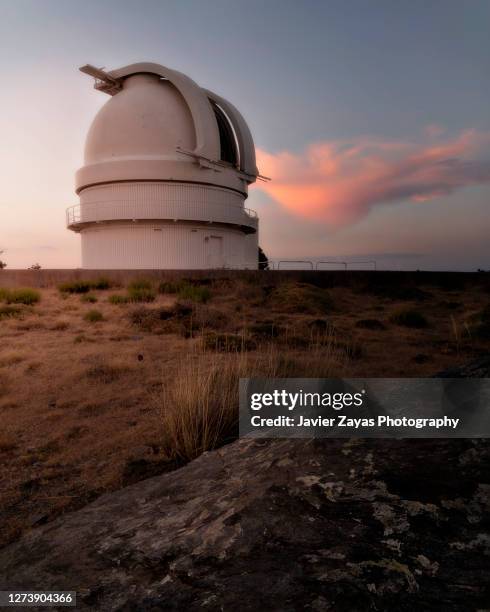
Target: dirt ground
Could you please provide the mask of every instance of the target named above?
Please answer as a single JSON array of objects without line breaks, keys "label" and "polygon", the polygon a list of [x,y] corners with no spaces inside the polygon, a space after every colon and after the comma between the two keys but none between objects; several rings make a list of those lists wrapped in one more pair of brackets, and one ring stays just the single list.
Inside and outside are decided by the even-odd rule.
[{"label": "dirt ground", "polygon": [[[260,273],[244,275],[230,273],[208,278],[202,275],[188,281],[191,286],[205,287],[210,298],[201,303],[199,293],[183,299],[178,293],[158,293],[158,278],[151,279],[156,295],[154,302],[112,304],[109,295],[125,295],[124,279],[117,288],[90,291],[96,302],[86,302],[83,294],[61,293],[53,283],[39,290],[42,300],[33,306],[22,306],[17,314],[0,318],[0,546],[10,542],[27,530],[69,510],[81,507],[101,494],[175,467],[162,448],[162,390],[178,377],[193,371],[182,366],[191,358],[205,363],[227,358],[228,353],[241,351],[259,355],[272,348],[283,359],[289,359],[289,372],[298,376],[310,374],[312,359],[317,361],[313,375],[389,377],[429,376],[489,352],[490,275],[371,274],[361,273],[347,277],[327,273],[291,274]],[[103,319],[90,321],[87,313],[97,310]]]}]

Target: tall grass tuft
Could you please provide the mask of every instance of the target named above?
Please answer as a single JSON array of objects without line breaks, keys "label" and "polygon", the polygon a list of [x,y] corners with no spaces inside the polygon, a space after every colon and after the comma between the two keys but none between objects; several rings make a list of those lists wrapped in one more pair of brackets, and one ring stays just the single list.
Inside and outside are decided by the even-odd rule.
[{"label": "tall grass tuft", "polygon": [[187,360],[179,364],[177,377],[162,386],[162,393],[157,398],[161,413],[163,448],[169,459],[180,461],[190,461],[204,452],[214,449],[237,438],[238,433],[239,379],[249,377],[272,378],[309,376],[316,377],[343,376],[348,357],[344,349],[339,349],[332,337],[332,342],[312,343],[308,352],[278,352],[272,344],[255,353],[233,352],[225,354],[215,353],[213,360],[201,348],[189,355]]},{"label": "tall grass tuft", "polygon": [[93,323],[103,321],[104,319],[103,314],[98,310],[94,309],[89,311],[84,315],[84,319],[88,322]]},{"label": "tall grass tuft", "polygon": [[146,288],[128,287],[128,301],[132,302],[141,303],[141,302],[146,303],[154,301],[156,296],[155,291],[151,288]]}]

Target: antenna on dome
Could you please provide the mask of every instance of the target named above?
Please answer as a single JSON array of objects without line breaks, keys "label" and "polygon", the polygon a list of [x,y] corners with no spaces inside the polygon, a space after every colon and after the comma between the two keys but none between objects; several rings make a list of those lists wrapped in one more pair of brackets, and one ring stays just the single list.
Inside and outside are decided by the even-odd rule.
[{"label": "antenna on dome", "polygon": [[121,80],[113,78],[109,73],[102,69],[89,64],[87,64],[79,68],[81,72],[92,76],[95,80],[94,88],[110,95],[114,95],[122,89],[122,85]]}]

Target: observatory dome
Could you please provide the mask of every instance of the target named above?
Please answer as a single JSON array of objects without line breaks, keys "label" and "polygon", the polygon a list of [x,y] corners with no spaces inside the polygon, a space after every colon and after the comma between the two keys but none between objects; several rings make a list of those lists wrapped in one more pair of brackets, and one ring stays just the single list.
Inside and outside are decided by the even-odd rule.
[{"label": "observatory dome", "polygon": [[82,235],[82,267],[96,269],[258,268],[258,219],[254,212],[244,207],[249,184],[257,179],[254,144],[248,126],[237,109],[223,98],[200,87],[186,75],[152,63],[138,63],[108,73],[87,65],[80,69],[95,77],[95,88],[110,97],[94,118],[86,139],[84,165],[76,174],[76,192],[80,198],[79,205],[67,209],[67,226]]}]

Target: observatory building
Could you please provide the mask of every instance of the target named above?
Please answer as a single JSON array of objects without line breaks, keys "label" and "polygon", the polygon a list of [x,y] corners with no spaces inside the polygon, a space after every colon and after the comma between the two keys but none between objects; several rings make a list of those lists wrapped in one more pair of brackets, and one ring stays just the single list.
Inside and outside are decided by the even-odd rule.
[{"label": "observatory building", "polygon": [[248,186],[258,178],[254,145],[249,128],[238,110],[229,102],[208,90],[202,88],[184,74],[154,63],[138,63],[107,72],[88,65],[79,69],[95,78],[95,88],[110,97],[95,117],[87,135],[83,167],[76,173],[76,190],[81,202],[67,210],[67,227],[81,235],[82,267],[89,269],[206,269],[219,268],[254,269],[258,267],[258,220],[255,212],[244,207]]}]

